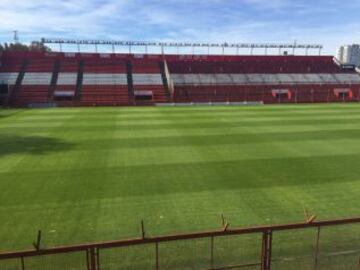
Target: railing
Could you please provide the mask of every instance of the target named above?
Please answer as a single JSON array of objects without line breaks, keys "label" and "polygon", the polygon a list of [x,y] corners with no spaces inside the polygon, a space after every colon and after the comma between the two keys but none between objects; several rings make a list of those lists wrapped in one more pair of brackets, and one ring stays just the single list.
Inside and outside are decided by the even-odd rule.
[{"label": "railing", "polygon": [[314,221],[315,217],[311,216],[306,222],[232,229],[224,219],[222,228],[218,230],[152,237],[146,237],[143,223],[142,223],[141,237],[133,239],[68,246],[45,248],[41,248],[41,232],[39,232],[37,240],[34,244],[34,249],[16,252],[0,253],[0,270],[26,270],[71,269],[97,270],[126,269],[231,269],[259,269],[263,270],[278,269],[311,270],[333,269],[360,270],[360,217],[356,218],[319,221]]}]

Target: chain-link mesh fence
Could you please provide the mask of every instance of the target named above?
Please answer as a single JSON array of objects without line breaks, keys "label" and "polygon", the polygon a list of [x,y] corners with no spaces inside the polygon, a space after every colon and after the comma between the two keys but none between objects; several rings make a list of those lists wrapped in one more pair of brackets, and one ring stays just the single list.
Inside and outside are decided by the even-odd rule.
[{"label": "chain-link mesh fence", "polygon": [[131,246],[125,247],[104,249],[100,249],[99,252],[98,262],[101,270],[120,270],[141,269],[146,270],[151,269],[155,269],[155,262],[156,258],[155,249],[155,244],[147,244],[145,245]]},{"label": "chain-link mesh fence", "polygon": [[261,262],[261,258],[262,236],[260,232],[256,234],[236,235],[232,236],[228,236],[216,237],[214,240],[214,268],[220,268],[228,266],[238,267],[239,266],[243,266],[252,267],[256,266],[256,269],[259,269]]},{"label": "chain-link mesh fence", "polygon": [[360,257],[360,224],[351,224],[347,225],[343,225],[328,227],[324,227],[320,229],[319,253],[318,262],[318,266],[316,270],[331,270],[360,269],[359,261]]},{"label": "chain-link mesh fence", "polygon": [[279,231],[273,233],[272,248],[272,264],[271,262],[272,269],[286,270],[288,269],[309,270],[313,270],[315,261],[316,254],[317,240],[317,230],[313,228],[308,229],[303,229],[292,231]]},{"label": "chain-link mesh fence", "polygon": [[15,259],[11,259],[0,261],[0,269],[3,270],[66,270],[87,270],[88,268],[86,251],[82,251],[80,252],[76,252],[57,254],[36,256],[32,257],[23,257]]},{"label": "chain-link mesh fence", "polygon": [[18,259],[11,259],[0,261],[0,269],[3,270],[22,270],[22,259],[20,258]]},{"label": "chain-link mesh fence", "polygon": [[283,270],[360,270],[360,218],[356,219],[303,223],[240,229],[227,229],[209,232],[176,235],[119,241],[49,249],[0,254],[0,270],[7,270],[148,270],[178,270],[212,269]]},{"label": "chain-link mesh fence", "polygon": [[24,259],[25,269],[34,270],[39,270],[43,269],[50,270],[59,270],[57,269],[66,270],[87,270],[86,252],[74,252],[72,253],[68,253],[48,255],[32,257]]}]

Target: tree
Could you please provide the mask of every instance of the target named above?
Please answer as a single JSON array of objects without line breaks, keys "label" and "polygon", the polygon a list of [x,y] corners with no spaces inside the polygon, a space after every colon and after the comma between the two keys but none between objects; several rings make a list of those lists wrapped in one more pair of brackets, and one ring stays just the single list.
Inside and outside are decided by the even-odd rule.
[{"label": "tree", "polygon": [[52,50],[44,44],[44,43],[36,41],[33,41],[29,47],[30,52],[31,51],[44,52],[49,52]]},{"label": "tree", "polygon": [[51,49],[41,42],[36,41],[32,41],[30,45],[27,45],[19,43],[9,43],[11,44],[5,43],[3,47],[0,43],[0,53],[1,51],[18,52],[28,52],[26,51],[35,52],[49,52],[52,50]]}]

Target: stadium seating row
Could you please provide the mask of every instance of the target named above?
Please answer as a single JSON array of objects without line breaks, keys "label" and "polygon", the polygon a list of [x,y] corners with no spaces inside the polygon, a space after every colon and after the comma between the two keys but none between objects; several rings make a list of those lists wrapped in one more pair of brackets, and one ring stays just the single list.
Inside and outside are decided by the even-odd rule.
[{"label": "stadium seating row", "polygon": [[172,74],[171,76],[176,86],[177,85],[244,85],[259,84],[263,85],[276,84],[338,84],[339,82],[343,83],[360,84],[360,76],[356,74],[347,74],[343,73],[337,74],[324,74],[318,73],[320,74]]},{"label": "stadium seating row", "polygon": [[341,69],[331,61],[329,62],[328,58],[320,59],[317,61],[313,61],[312,57],[308,57],[308,59],[297,59],[296,57],[288,58],[284,57],[283,59],[270,57],[261,59],[245,57],[243,60],[235,62],[208,62],[204,61],[194,62],[184,61],[174,62],[170,62],[169,65],[170,70],[174,73],[208,73],[212,74],[223,73],[267,73],[334,73],[341,72]]},{"label": "stadium seating row", "polygon": [[[358,101],[360,101],[360,87],[355,88],[336,88],[318,85],[319,86],[298,86],[294,88],[288,84],[281,89],[277,89],[276,86],[221,86],[217,87],[199,86],[183,86],[179,87],[174,96],[174,102],[233,102],[252,101],[268,103],[302,103],[325,102]],[[276,95],[277,91],[285,93],[284,95]],[[337,89],[341,91],[344,94],[337,94]],[[334,87],[343,87],[343,85],[337,85]]]}]

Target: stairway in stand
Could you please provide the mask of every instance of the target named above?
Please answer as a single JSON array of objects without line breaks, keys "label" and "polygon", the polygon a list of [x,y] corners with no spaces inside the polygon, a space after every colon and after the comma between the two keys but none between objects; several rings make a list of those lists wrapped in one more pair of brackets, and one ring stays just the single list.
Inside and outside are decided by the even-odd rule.
[{"label": "stairway in stand", "polygon": [[[163,73],[161,67],[161,62],[157,59],[149,59],[148,56],[142,56],[145,58],[139,58],[131,60],[132,68],[132,75],[135,100],[135,105],[152,105],[156,103],[163,103],[168,102],[168,96],[166,88],[164,82]],[[149,97],[148,99],[138,98],[144,94],[145,92]]]}]

